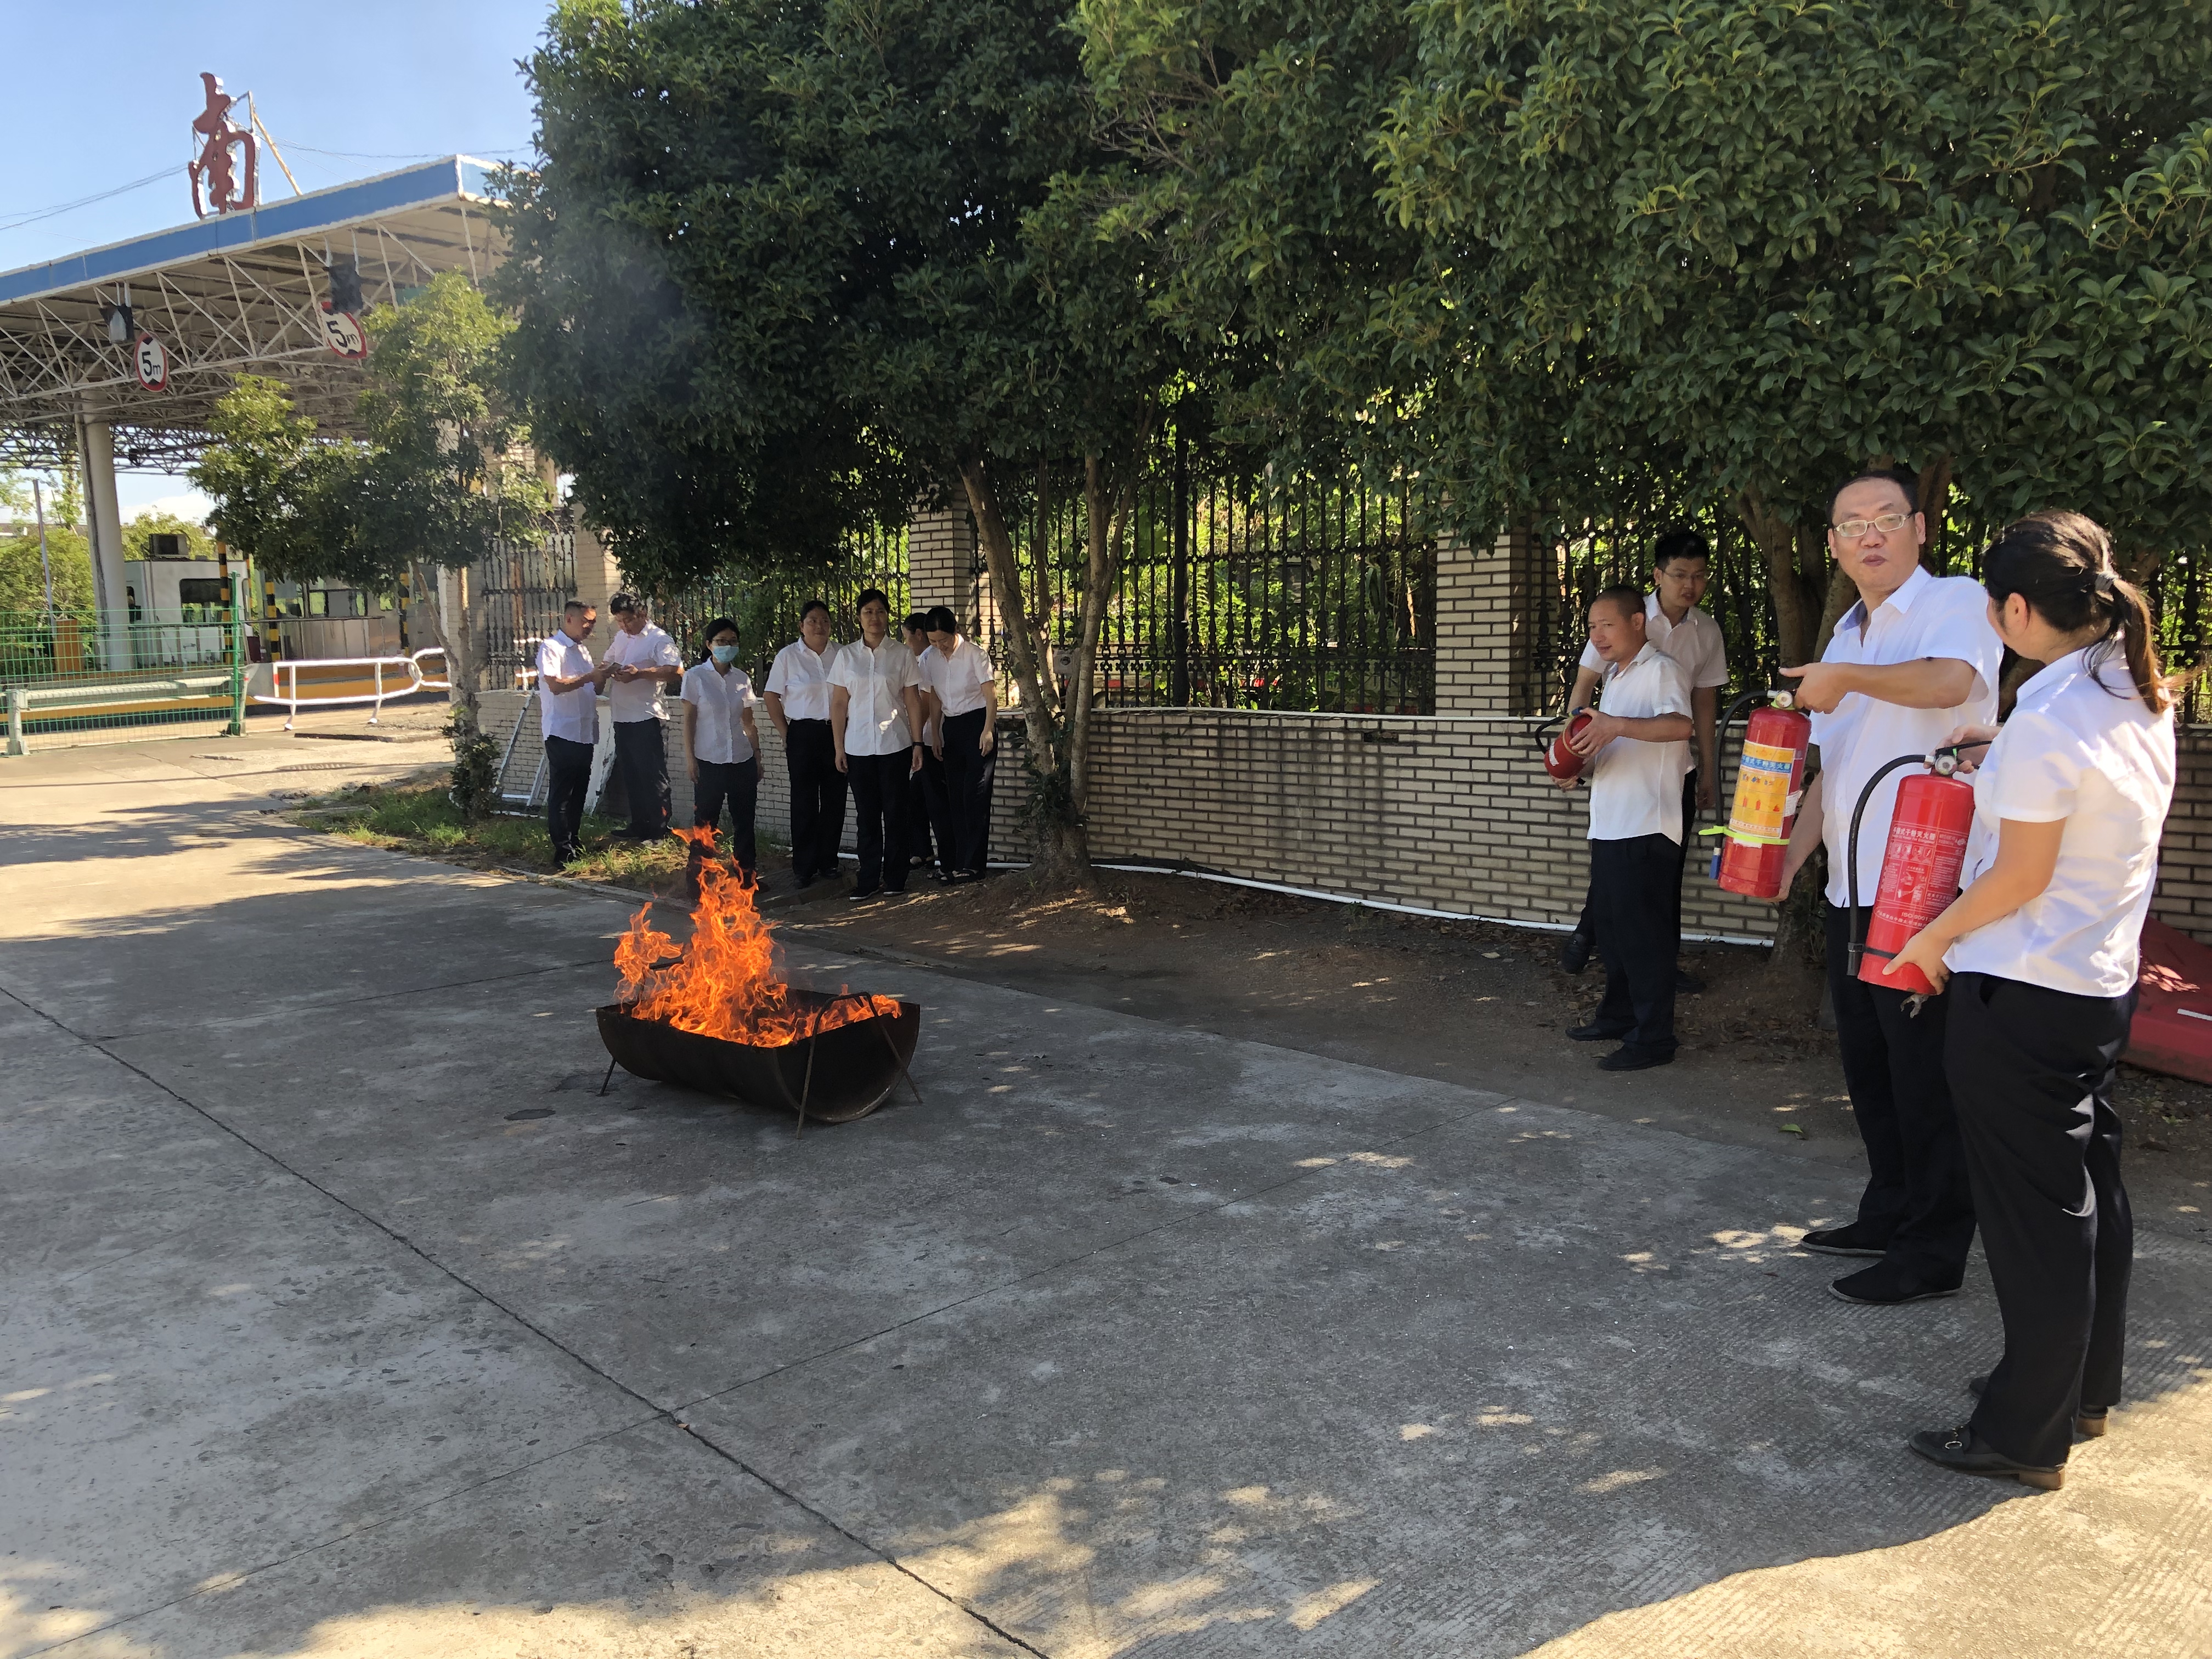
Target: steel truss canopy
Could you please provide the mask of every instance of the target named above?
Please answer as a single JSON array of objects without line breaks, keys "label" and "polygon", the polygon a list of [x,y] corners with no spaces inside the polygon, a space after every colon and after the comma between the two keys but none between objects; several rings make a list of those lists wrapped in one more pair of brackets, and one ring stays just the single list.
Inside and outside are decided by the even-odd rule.
[{"label": "steel truss canopy", "polygon": [[[490,164],[457,155],[0,274],[0,459],[51,465],[72,451],[78,422],[108,424],[118,461],[173,469],[191,461],[206,444],[213,405],[243,373],[284,380],[301,410],[334,434],[351,431],[362,364],[336,354],[326,340],[321,302],[329,298],[331,262],[353,260],[366,307],[400,299],[441,270],[459,266],[480,282],[501,255],[486,213]],[[140,381],[137,335],[151,333],[167,356],[167,386],[149,391]],[[128,304],[133,321],[131,338],[111,339],[110,310]]]}]

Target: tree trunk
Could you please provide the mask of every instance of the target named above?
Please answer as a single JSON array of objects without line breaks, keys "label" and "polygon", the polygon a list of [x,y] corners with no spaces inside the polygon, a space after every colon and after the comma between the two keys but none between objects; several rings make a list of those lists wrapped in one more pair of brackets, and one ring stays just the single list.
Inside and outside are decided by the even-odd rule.
[{"label": "tree trunk", "polygon": [[480,726],[480,664],[476,660],[473,606],[466,568],[455,572],[456,603],[450,616],[439,568],[418,561],[410,563],[410,579],[428,617],[447,665],[450,702],[465,710],[471,726]]},{"label": "tree trunk", "polygon": [[1818,600],[1821,598],[1824,571],[1817,546],[1800,550],[1803,538],[1796,526],[1769,506],[1757,485],[1747,485],[1737,497],[1739,516],[1765,561],[1778,623],[1779,654],[1784,665],[1796,665],[1813,659],[1819,628]]}]

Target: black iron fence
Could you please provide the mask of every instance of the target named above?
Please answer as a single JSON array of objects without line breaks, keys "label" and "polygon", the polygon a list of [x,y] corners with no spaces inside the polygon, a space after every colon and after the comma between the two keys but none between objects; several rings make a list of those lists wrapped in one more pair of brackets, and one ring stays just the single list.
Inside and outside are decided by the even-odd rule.
[{"label": "black iron fence", "polygon": [[[1396,483],[1298,481],[1289,488],[1195,464],[1187,449],[1165,447],[1133,507],[1121,567],[1103,619],[1098,651],[1097,694],[1104,702],[1421,714],[1434,710],[1435,550],[1406,489]],[[1087,519],[1081,494],[1040,483],[1019,504],[1010,525],[1024,575],[1025,604],[1060,659],[1077,642],[1088,569]]]},{"label": "black iron fence", "polygon": [[574,532],[562,529],[534,543],[505,543],[471,571],[477,623],[483,641],[484,685],[494,690],[514,685],[516,671],[535,667],[537,643],[558,627],[566,601],[576,593]]},{"label": "black iron fence", "polygon": [[842,641],[858,637],[857,596],[870,587],[882,588],[890,601],[894,627],[906,612],[908,586],[907,533],[902,529],[873,531],[851,538],[842,562],[818,570],[774,570],[757,574],[724,574],[653,596],[654,619],[674,637],[687,665],[704,655],[703,629],[708,622],[726,616],[737,624],[743,662],[759,684],[778,650],[798,637],[800,609],[818,598],[831,608],[833,637]]}]

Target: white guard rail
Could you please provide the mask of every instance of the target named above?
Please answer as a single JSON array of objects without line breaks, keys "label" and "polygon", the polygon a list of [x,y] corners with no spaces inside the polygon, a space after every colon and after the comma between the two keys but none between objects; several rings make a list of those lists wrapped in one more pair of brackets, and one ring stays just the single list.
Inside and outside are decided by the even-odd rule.
[{"label": "white guard rail", "polygon": [[[271,694],[254,693],[255,701],[289,708],[284,729],[292,730],[299,708],[374,704],[368,724],[376,725],[384,700],[426,690],[451,690],[450,682],[444,678],[443,648],[432,646],[403,657],[285,659],[271,664]],[[372,683],[370,690],[340,693],[301,695],[299,674],[303,668],[319,671],[347,668],[366,670]],[[424,672],[422,660],[430,656],[441,659],[438,678]]]}]

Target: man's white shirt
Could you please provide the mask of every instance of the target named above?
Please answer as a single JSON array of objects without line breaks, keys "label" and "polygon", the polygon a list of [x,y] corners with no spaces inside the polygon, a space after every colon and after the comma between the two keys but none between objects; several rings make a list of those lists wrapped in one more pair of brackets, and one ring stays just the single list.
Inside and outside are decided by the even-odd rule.
[{"label": "man's white shirt", "polygon": [[871,648],[864,641],[854,641],[838,648],[830,673],[830,684],[843,687],[849,695],[845,745],[848,755],[873,756],[888,755],[910,750],[915,741],[908,726],[903,690],[922,684],[913,655],[902,642],[887,635],[880,644]]},{"label": "man's white shirt", "polygon": [[[681,667],[680,651],[669,634],[650,621],[636,635],[630,635],[618,625],[606,649],[606,660],[637,669]],[[664,718],[659,681],[610,679],[606,690],[613,721],[618,724]]]},{"label": "man's white shirt", "polygon": [[[1682,783],[1690,768],[1690,742],[1686,738],[1656,744],[1622,735],[1608,740],[1589,760],[1589,840],[1623,840],[1658,834],[1679,843],[1683,832]],[[1681,665],[1649,641],[1629,663],[1609,666],[1602,690],[1603,713],[1626,719],[1691,714],[1688,678]]]},{"label": "man's white shirt", "polygon": [[2160,835],[2174,788],[2176,761],[2173,714],[2153,714],[2136,693],[2123,655],[2115,649],[2092,676],[2080,651],[2047,665],[2021,686],[2013,713],[1974,775],[1975,817],[1961,881],[1968,884],[1996,863],[2002,822],[2064,823],[2056,866],[2045,890],[2016,910],[1955,940],[1944,958],[1954,971],[1979,971],[2077,995],[2107,999],[2124,995],[2137,980],[2141,929],[2157,881]]},{"label": "man's white shirt", "polygon": [[[1729,682],[1723,635],[1717,621],[1703,610],[1692,605],[1679,624],[1668,621],[1656,592],[1645,595],[1646,641],[1683,667],[1688,685],[1695,690],[1724,687]],[[1579,660],[1580,668],[1598,672],[1606,666],[1594,645],[1587,645]]]},{"label": "man's white shirt", "polygon": [[[1823,838],[1828,858],[1827,902],[1840,908],[1849,903],[1847,846],[1850,821],[1861,793],[1884,763],[1903,755],[1929,753],[1960,725],[1994,723],[2002,646],[1988,619],[1986,592],[1970,577],[1936,578],[1920,567],[1869,617],[1862,599],[1839,622],[1821,659],[1824,662],[1883,666],[1937,658],[1966,662],[1974,671],[1975,681],[1966,701],[1941,710],[1910,708],[1853,692],[1832,713],[1812,714],[1811,739],[1820,750],[1822,777]],[[1885,777],[1869,800],[1859,834],[1858,890],[1862,904],[1871,904],[1876,893],[1898,788],[1911,769],[1901,768]]]},{"label": "man's white shirt", "polygon": [[830,717],[830,686],[831,671],[841,647],[832,641],[818,655],[801,639],[787,644],[775,656],[763,690],[781,698],[786,719],[828,720]]},{"label": "man's white shirt", "polygon": [[595,689],[588,681],[568,691],[556,693],[548,688],[551,678],[573,678],[592,673],[594,665],[590,651],[558,629],[541,641],[538,659],[538,693],[541,708],[542,735],[593,744],[599,733]]}]

